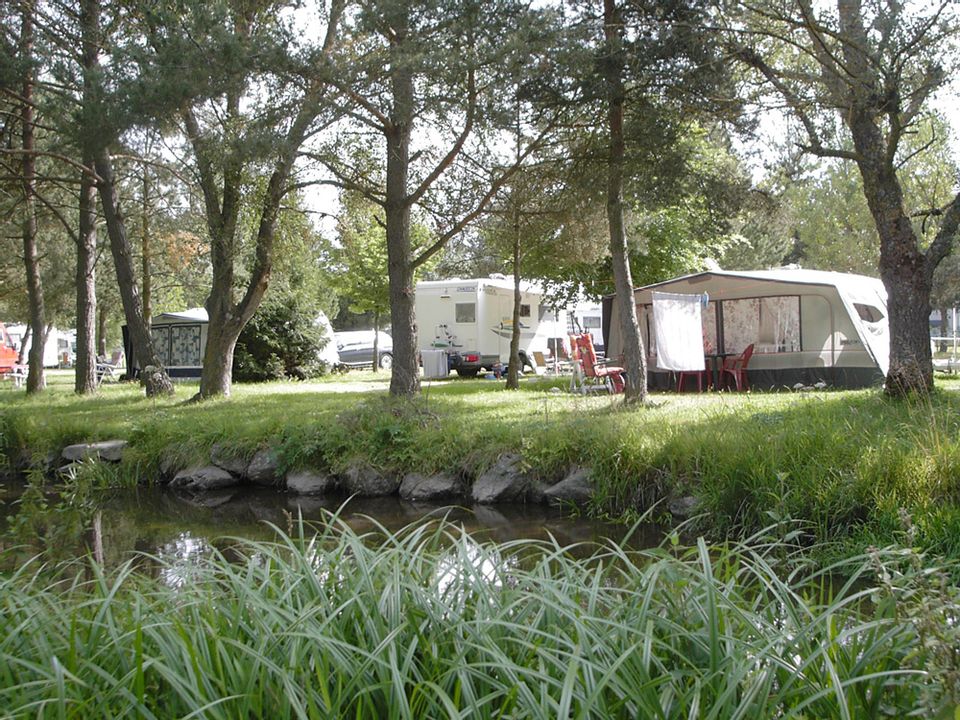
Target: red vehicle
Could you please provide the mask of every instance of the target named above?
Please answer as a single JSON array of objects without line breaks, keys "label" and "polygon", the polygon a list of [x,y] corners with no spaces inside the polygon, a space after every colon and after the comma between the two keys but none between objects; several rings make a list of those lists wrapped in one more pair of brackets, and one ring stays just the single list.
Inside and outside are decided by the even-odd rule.
[{"label": "red vehicle", "polygon": [[18,363],[19,354],[14,345],[4,325],[0,322],[0,373],[4,374],[12,372],[14,368]]}]

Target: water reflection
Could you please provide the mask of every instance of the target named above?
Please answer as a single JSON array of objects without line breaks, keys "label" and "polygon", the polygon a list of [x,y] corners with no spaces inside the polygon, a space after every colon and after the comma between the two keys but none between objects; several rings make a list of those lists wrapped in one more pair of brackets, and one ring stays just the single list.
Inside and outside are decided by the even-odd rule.
[{"label": "water reflection", "polygon": [[[444,518],[477,540],[504,543],[517,539],[554,540],[562,547],[582,543],[581,552],[590,553],[588,545],[624,538],[627,527],[566,516],[558,509],[534,505],[482,506],[464,507],[404,501],[396,497],[348,499],[342,496],[302,497],[259,488],[239,488],[203,493],[176,492],[159,488],[141,488],[99,496],[97,504],[102,514],[100,541],[106,565],[115,566],[136,556],[142,568],[177,587],[189,579],[191,570],[216,550],[229,557],[236,552],[237,543],[246,540],[273,540],[276,536],[273,526],[292,533],[299,517],[316,526],[329,522],[332,511],[338,513],[339,520],[359,534],[380,534],[385,530],[392,533],[426,518]],[[17,517],[27,511],[26,504],[17,502],[24,489],[7,483],[0,491],[0,536],[8,548],[15,543],[9,538],[18,526]],[[91,544],[90,525],[83,519],[75,524],[83,530],[71,538],[58,537],[57,559],[87,556]],[[49,517],[33,518],[17,542],[41,543],[41,534],[30,536],[32,528],[62,521],[65,510],[49,506],[32,511],[48,513]],[[502,572],[503,561],[491,559],[489,568],[484,565],[467,573],[453,568],[441,591],[471,574],[485,579],[490,572]],[[656,528],[649,528],[645,536],[631,536],[630,545],[637,547],[658,544],[661,535]],[[466,557],[462,551],[457,562],[463,562]],[[48,548],[34,547],[31,553]]]},{"label": "water reflection", "polygon": [[518,560],[515,556],[503,557],[495,545],[481,546],[465,534],[459,542],[440,559],[434,574],[434,590],[437,600],[444,605],[443,617],[448,618],[460,614],[473,599],[480,599],[491,590],[499,589],[509,582],[510,571],[518,566]]},{"label": "water reflection", "polygon": [[210,556],[214,547],[204,538],[196,537],[189,532],[185,532],[170,541],[163,544],[157,551],[155,556],[158,563],[158,576],[161,581],[173,588],[178,588],[183,586],[194,579],[195,572],[201,562]]}]

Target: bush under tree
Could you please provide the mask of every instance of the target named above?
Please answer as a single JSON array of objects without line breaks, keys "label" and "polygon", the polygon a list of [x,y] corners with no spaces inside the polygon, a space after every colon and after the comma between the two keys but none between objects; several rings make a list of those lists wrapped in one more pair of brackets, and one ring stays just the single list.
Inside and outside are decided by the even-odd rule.
[{"label": "bush under tree", "polygon": [[320,312],[313,303],[288,292],[266,299],[239,336],[234,356],[233,377],[239,381],[255,382],[289,378],[304,379],[321,375],[330,369],[320,360],[320,352],[332,338],[327,338],[323,328],[315,322]]}]

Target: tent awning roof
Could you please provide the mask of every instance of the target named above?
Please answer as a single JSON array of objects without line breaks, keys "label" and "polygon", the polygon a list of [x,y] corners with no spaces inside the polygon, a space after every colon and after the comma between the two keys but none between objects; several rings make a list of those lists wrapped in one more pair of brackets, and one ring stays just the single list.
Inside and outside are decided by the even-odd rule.
[{"label": "tent awning roof", "polygon": [[735,271],[713,270],[681,276],[650,285],[634,288],[635,292],[643,290],[649,290],[680,282],[712,277],[723,278],[740,278],[764,281],[827,286],[831,286],[842,289],[869,288],[875,292],[883,288],[882,282],[878,279],[862,275],[829,271],[786,268],[782,269],[751,271]]},{"label": "tent awning roof", "polygon": [[172,320],[176,320],[192,322],[208,322],[208,314],[205,308],[199,307],[177,312],[173,312],[163,313],[155,317],[155,320],[165,319]]}]

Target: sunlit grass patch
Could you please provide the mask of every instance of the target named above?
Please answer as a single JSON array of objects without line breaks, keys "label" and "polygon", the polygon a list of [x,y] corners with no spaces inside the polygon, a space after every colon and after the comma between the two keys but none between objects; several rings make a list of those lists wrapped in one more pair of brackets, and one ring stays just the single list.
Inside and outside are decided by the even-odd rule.
[{"label": "sunlit grass patch", "polygon": [[694,527],[715,537],[745,537],[777,518],[806,521],[812,543],[842,542],[842,553],[858,553],[868,541],[893,542],[899,535],[898,511],[905,509],[916,519],[918,542],[926,548],[954,556],[960,548],[949,532],[960,512],[960,393],[942,389],[923,401],[893,402],[877,390],[763,393],[654,394],[646,407],[625,408],[619,397],[570,394],[564,379],[524,378],[520,392],[507,392],[500,381],[454,379],[425,383],[421,395],[411,400],[390,399],[387,374],[363,372],[302,383],[286,382],[236,386],[231,397],[202,403],[186,403],[196,386],[180,386],[174,399],[146,400],[134,384],[106,384],[96,398],[78,398],[66,382],[33,399],[7,389],[0,393],[0,440],[12,467],[54,455],[68,443],[117,438],[131,441],[121,478],[155,479],[161,456],[183,465],[206,462],[216,442],[235,455],[250,457],[261,446],[277,449],[283,468],[314,467],[337,473],[354,463],[368,463],[390,474],[456,472],[473,479],[505,453],[519,453],[527,469],[548,484],[576,465],[591,468],[596,490],[590,513],[630,520],[656,506],[656,514],[666,514],[670,500],[688,495],[697,501]]}]

